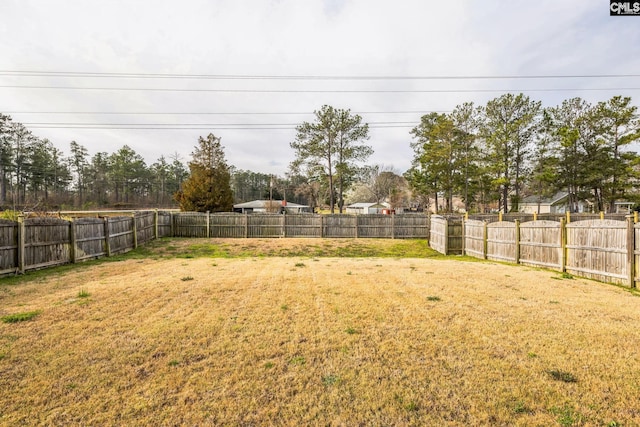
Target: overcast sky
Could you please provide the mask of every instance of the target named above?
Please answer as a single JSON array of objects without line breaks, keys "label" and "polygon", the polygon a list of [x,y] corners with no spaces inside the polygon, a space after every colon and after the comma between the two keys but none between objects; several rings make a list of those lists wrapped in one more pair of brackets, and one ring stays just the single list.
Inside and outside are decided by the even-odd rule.
[{"label": "overcast sky", "polygon": [[[609,2],[598,0],[501,1],[349,0],[171,0],[64,0],[0,0],[0,112],[7,113],[67,153],[72,139],[87,147],[91,155],[99,151],[114,152],[127,143],[149,163],[178,153],[187,162],[200,134],[221,136],[228,162],[238,168],[283,175],[294,156],[289,144],[295,137],[294,125],[313,119],[313,112],[325,104],[358,112],[371,127],[369,144],[376,150],[369,163],[388,164],[403,173],[411,164],[410,131],[423,113],[449,110],[468,100],[481,105],[509,90],[543,89],[524,93],[550,107],[577,95],[595,103],[619,94],[632,97],[636,106],[640,95],[640,77],[525,79],[366,79],[362,77],[515,76],[640,75],[640,16],[610,17]],[[253,77],[310,76],[353,77],[349,79],[219,79],[211,76]],[[68,73],[63,75],[19,75],[18,71]],[[98,129],[94,128],[139,124],[140,129]],[[93,129],[73,128],[85,122]],[[115,75],[136,74],[136,78]]]}]

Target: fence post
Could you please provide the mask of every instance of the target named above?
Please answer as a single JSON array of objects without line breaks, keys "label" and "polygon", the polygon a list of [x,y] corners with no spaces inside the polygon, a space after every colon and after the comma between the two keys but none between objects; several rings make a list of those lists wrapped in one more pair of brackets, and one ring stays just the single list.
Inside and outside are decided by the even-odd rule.
[{"label": "fence post", "polygon": [[110,257],[111,256],[110,235],[109,222],[109,218],[110,217],[107,216],[103,217],[104,221],[105,246],[106,257]]},{"label": "fence post", "polygon": [[501,222],[503,221],[503,213],[501,212],[499,212],[498,215],[499,216],[498,221]]},{"label": "fence post", "polygon": [[244,238],[248,238],[248,213],[245,213],[244,216],[245,221],[244,222]]},{"label": "fence post", "polygon": [[571,218],[570,211],[567,211],[566,214],[566,223],[569,224],[571,220]]},{"label": "fence post", "polygon": [[133,236],[133,245],[134,249],[138,247],[137,225],[136,222],[136,215],[134,212],[132,215],[133,222],[132,226]]},{"label": "fence post", "polygon": [[70,259],[71,263],[76,263],[77,257],[76,235],[76,231],[75,222],[72,218],[69,223],[70,229],[69,228],[70,240]]},{"label": "fence post", "polygon": [[156,241],[159,237],[159,218],[158,209],[155,209],[154,216],[154,238]]},{"label": "fence post", "polygon": [[449,249],[449,225],[447,217],[443,217],[444,221],[444,255],[448,255]]},{"label": "fence post", "polygon": [[533,221],[537,221],[537,212],[533,212]]},{"label": "fence post", "polygon": [[210,236],[210,211],[206,211],[206,237],[209,238]]},{"label": "fence post", "polygon": [[563,273],[566,272],[567,258],[567,230],[566,226],[567,224],[565,219],[561,218],[560,222],[561,228],[560,232],[561,248],[561,270]]},{"label": "fence post", "polygon": [[485,260],[488,259],[488,223],[485,221],[483,221],[483,257]]},{"label": "fence post", "polygon": [[323,238],[324,238],[325,233],[324,232],[324,216],[320,214],[320,237]]},{"label": "fence post", "polygon": [[25,272],[25,226],[24,221],[25,219],[23,213],[18,216],[18,243],[17,247],[18,267],[18,272],[22,274]]},{"label": "fence post", "polygon": [[627,261],[628,279],[628,283],[629,287],[634,288],[635,286],[635,228],[632,216],[627,218]]},{"label": "fence post", "polygon": [[175,232],[174,217],[174,213],[172,212],[170,212],[170,233],[171,237],[175,237]]},{"label": "fence post", "polygon": [[355,217],[355,238],[357,239],[359,236],[359,215],[356,214]]},{"label": "fence post", "polygon": [[600,220],[604,220],[604,212],[602,211],[600,211]]},{"label": "fence post", "polygon": [[463,217],[461,227],[461,246],[462,254],[460,255],[466,255],[466,222],[465,217]]},{"label": "fence post", "polygon": [[515,263],[518,264],[520,263],[520,220],[517,219],[514,221],[515,225]]},{"label": "fence post", "polygon": [[391,216],[391,224],[392,228],[391,237],[393,239],[395,239],[395,213],[392,213]]},{"label": "fence post", "polygon": [[287,216],[284,212],[282,215],[281,222],[282,234],[281,232],[282,237],[286,238],[286,216]]}]

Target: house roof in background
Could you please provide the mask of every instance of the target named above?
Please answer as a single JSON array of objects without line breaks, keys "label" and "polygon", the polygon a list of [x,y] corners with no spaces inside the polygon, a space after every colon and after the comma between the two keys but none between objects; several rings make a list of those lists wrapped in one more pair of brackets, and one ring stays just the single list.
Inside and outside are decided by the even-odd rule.
[{"label": "house roof in background", "polygon": [[533,195],[526,197],[522,200],[521,204],[530,204],[537,205],[538,203],[552,205],[557,203],[561,201],[565,198],[568,197],[569,193],[565,191],[560,191],[553,195],[553,196],[540,199],[538,195]]},{"label": "house roof in background", "polygon": [[[270,200],[256,200],[237,204],[234,204],[233,208],[243,208],[248,209],[252,208],[255,209],[266,208]],[[307,205],[302,205],[290,202],[286,202],[285,208],[305,208],[310,207]],[[282,206],[282,200],[271,200],[272,203],[278,206]]]}]

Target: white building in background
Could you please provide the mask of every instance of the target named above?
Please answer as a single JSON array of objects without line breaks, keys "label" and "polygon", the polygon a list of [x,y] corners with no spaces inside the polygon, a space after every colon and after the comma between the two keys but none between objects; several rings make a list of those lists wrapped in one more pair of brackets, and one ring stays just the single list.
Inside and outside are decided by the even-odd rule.
[{"label": "white building in background", "polygon": [[307,205],[300,205],[298,204],[280,200],[256,200],[252,201],[233,205],[234,212],[243,213],[299,213],[310,212],[310,207]]},{"label": "white building in background", "polygon": [[385,202],[381,203],[376,203],[365,202],[361,203],[354,203],[346,206],[345,210],[347,214],[382,214],[384,209],[390,209],[390,204]]}]

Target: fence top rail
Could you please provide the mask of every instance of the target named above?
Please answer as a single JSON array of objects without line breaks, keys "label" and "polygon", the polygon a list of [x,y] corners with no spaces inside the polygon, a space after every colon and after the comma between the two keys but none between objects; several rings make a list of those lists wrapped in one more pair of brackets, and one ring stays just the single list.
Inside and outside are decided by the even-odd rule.
[{"label": "fence top rail", "polygon": [[561,226],[560,222],[547,220],[536,220],[538,221],[533,221],[521,223],[521,228],[560,228]]},{"label": "fence top rail", "polygon": [[605,228],[622,229],[627,227],[626,221],[614,220],[608,220],[592,219],[594,220],[589,220],[573,222],[567,224],[567,228]]}]

